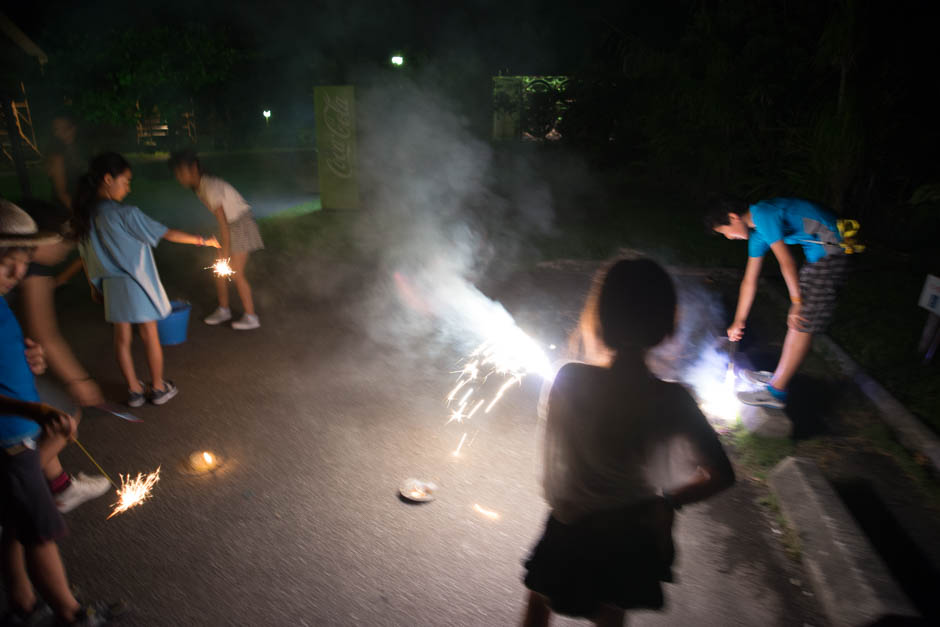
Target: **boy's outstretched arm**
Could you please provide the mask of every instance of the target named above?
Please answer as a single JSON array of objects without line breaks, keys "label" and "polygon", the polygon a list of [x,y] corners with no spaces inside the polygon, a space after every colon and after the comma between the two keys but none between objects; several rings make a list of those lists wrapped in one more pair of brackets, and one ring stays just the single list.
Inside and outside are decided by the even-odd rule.
[{"label": "boy's outstretched arm", "polygon": [[754,301],[763,260],[763,257],[749,257],[739,291],[739,296],[733,323],[727,330],[728,338],[732,341],[739,341],[743,336],[747,318]]},{"label": "boy's outstretched arm", "polygon": [[174,229],[168,229],[163,236],[163,239],[176,243],[219,248],[220,246],[215,236],[209,238],[205,238],[201,236]]},{"label": "boy's outstretched arm", "polygon": [[791,304],[787,319],[788,327],[797,330],[802,330],[807,321],[800,315],[801,297],[797,265],[792,255],[784,242],[780,240],[770,246],[776,257],[789,292]]},{"label": "boy's outstretched arm", "polygon": [[223,207],[219,206],[212,211],[219,225],[220,243],[221,258],[231,258],[230,247],[230,234],[229,225],[224,213]]}]

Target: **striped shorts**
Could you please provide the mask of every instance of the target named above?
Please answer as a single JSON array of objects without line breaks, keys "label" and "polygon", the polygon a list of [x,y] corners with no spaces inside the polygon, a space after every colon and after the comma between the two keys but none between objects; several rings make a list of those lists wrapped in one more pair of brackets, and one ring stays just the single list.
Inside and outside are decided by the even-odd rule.
[{"label": "striped shorts", "polygon": [[843,253],[831,253],[814,263],[805,263],[800,271],[799,280],[801,300],[800,314],[807,322],[804,330],[810,333],[819,333],[825,331],[832,319],[835,310],[838,290],[846,283],[849,270],[849,257]]}]

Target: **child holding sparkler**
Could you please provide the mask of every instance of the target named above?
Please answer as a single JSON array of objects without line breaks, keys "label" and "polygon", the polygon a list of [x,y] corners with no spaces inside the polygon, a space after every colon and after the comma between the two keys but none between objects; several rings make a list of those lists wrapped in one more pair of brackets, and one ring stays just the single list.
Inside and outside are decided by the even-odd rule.
[{"label": "child holding sparkler", "polygon": [[[194,191],[199,199],[217,219],[219,227],[219,240],[221,244],[221,259],[230,261],[232,272],[231,279],[235,285],[244,309],[243,318],[232,323],[232,329],[247,330],[259,328],[260,322],[254,307],[251,287],[246,278],[245,271],[250,253],[264,248],[259,230],[252,214],[250,206],[232,185],[223,180],[205,173],[195,152],[190,149],[172,154],[169,163],[169,167],[181,185]],[[232,316],[230,308],[228,277],[216,275],[216,284],[219,307],[203,321],[207,324],[216,325],[231,320]]]},{"label": "child holding sparkler", "polygon": [[[0,556],[10,609],[1,624],[40,624],[52,611],[66,624],[87,625],[105,625],[115,607],[99,603],[82,606],[74,596],[69,586],[56,542],[65,532],[65,526],[43,470],[58,464],[57,455],[77,430],[75,418],[39,402],[34,382],[34,373],[45,368],[41,350],[25,340],[20,327],[2,296],[9,292],[25,275],[35,248],[59,240],[53,233],[38,231],[35,223],[25,212],[8,202],[0,201],[0,525],[2,529]],[[36,598],[35,583],[48,606]]]},{"label": "child holding sparkler", "polygon": [[152,250],[162,239],[184,244],[219,247],[217,240],[170,229],[147,216],[136,207],[121,203],[130,192],[132,173],[129,163],[118,153],[104,153],[92,159],[89,171],[81,178],[73,205],[72,231],[79,242],[79,248],[94,296],[103,300],[106,320],[114,325],[115,352],[118,364],[129,388],[128,406],[138,407],[144,404],[146,391],[136,374],[131,351],[132,324],[137,324],[143,342],[152,379],[149,400],[156,405],[164,404],[177,394],[177,387],[163,376],[163,354],[158,335],[156,321],[170,314],[171,306],[159,278]]},{"label": "child holding sparkler", "polygon": [[[526,563],[525,583],[530,591],[523,625],[547,625],[552,612],[592,619],[598,625],[623,625],[626,608],[660,609],[664,604],[661,581],[671,581],[674,552],[671,528],[676,508],[710,497],[734,483],[734,472],[712,428],[684,387],[655,379],[644,364],[645,353],[673,333],[677,299],[671,279],[661,267],[648,259],[618,261],[609,269],[598,292],[588,301],[579,331],[593,335],[606,364],[569,363],[559,371],[548,396],[543,485],[551,511],[543,534]],[[667,470],[678,465],[669,455],[678,443],[690,451],[685,476],[675,477]]]},{"label": "child holding sparkler", "polygon": [[[707,227],[730,240],[748,240],[748,260],[741,286],[734,320],[727,331],[728,339],[735,343],[743,337],[747,318],[754,300],[764,256],[770,251],[774,253],[787,287],[791,303],[787,318],[787,329],[782,352],[774,372],[745,372],[745,378],[761,386],[755,391],[738,392],[738,397],[743,403],[775,408],[785,408],[788,386],[810,348],[813,334],[823,332],[831,320],[835,310],[837,292],[846,281],[849,268],[849,254],[862,251],[864,247],[853,242],[858,226],[856,222],[839,220],[829,211],[810,201],[790,198],[777,198],[750,205],[736,201],[722,202],[706,218]],[[804,251],[805,262],[798,272],[796,261],[787,247],[799,243]]]}]

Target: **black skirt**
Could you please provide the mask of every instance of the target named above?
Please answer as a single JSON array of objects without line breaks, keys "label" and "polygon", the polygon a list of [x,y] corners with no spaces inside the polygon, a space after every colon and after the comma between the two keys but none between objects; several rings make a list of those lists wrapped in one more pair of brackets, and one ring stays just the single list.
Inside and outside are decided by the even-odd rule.
[{"label": "black skirt", "polygon": [[672,581],[671,566],[675,557],[672,533],[673,511],[662,499],[611,511],[592,514],[570,525],[562,523],[550,515],[542,536],[525,563],[527,571],[524,581],[528,588],[546,597],[553,612],[570,616],[590,618],[605,604],[627,609],[639,608],[662,609],[664,602],[661,581]]}]

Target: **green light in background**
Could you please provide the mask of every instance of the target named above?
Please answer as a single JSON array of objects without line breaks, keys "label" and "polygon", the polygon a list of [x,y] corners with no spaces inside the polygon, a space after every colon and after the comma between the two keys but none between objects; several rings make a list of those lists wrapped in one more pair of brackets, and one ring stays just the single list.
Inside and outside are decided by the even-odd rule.
[{"label": "green light in background", "polygon": [[393,55],[390,60],[393,65],[397,66],[401,66],[404,64],[404,60],[403,56],[399,55]]}]

